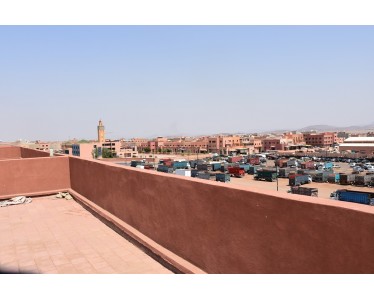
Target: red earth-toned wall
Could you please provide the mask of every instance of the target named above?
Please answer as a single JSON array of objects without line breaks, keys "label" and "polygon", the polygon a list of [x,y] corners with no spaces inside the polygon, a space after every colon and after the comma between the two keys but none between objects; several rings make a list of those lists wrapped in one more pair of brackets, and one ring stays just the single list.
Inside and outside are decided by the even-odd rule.
[{"label": "red earth-toned wall", "polygon": [[21,150],[21,157],[24,158],[44,157],[49,157],[50,155],[49,153],[44,151],[31,149],[25,148],[20,148]]},{"label": "red earth-toned wall", "polygon": [[4,160],[0,161],[0,198],[5,198],[9,195],[29,195],[35,193],[39,193],[48,191],[63,190],[70,188],[69,163],[69,157],[47,157],[45,158],[15,159],[9,160]]},{"label": "red earth-toned wall", "polygon": [[372,232],[374,225],[374,208],[369,206],[335,201],[324,199],[270,192],[222,183],[209,182],[201,179],[187,178],[144,170],[70,157],[70,174],[72,189],[121,219],[161,245],[209,273],[374,273],[374,236]]},{"label": "red earth-toned wall", "polygon": [[31,149],[14,146],[7,146],[9,145],[0,147],[0,160],[11,159],[27,158],[42,157],[46,157],[50,156],[50,154],[46,152],[38,150]]},{"label": "red earth-toned wall", "polygon": [[21,151],[19,147],[5,146],[1,146],[0,149],[0,160],[12,159],[16,159],[21,158]]}]

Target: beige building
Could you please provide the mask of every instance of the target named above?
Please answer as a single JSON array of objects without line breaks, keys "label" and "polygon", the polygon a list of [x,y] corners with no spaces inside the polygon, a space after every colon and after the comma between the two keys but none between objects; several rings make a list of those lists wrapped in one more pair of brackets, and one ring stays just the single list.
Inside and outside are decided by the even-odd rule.
[{"label": "beige building", "polygon": [[367,156],[368,157],[374,157],[374,137],[350,137],[346,139],[345,139],[343,143],[339,144],[339,151],[341,152],[348,151],[346,152],[357,153]]},{"label": "beige building", "polygon": [[61,142],[45,142],[37,140],[38,141],[33,142],[19,141],[12,143],[9,144],[13,145],[23,147],[31,149],[44,151],[49,153],[52,148],[55,151],[61,150],[62,148]]},{"label": "beige building", "polygon": [[234,150],[237,148],[242,148],[243,146],[242,142],[243,138],[239,136],[235,135],[231,135],[227,136],[222,136],[210,137],[207,139],[208,151],[210,152],[214,152],[224,154],[228,154],[229,151]]}]

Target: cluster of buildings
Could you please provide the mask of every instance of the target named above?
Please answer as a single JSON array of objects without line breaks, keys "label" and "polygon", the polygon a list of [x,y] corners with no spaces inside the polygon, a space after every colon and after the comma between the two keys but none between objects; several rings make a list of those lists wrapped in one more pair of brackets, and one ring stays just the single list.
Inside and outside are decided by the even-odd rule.
[{"label": "cluster of buildings", "polygon": [[114,157],[125,158],[138,157],[139,153],[144,153],[157,154],[161,153],[174,154],[181,154],[214,153],[228,155],[236,155],[240,154],[247,155],[270,151],[292,151],[299,150],[307,152],[309,151],[313,152],[316,148],[343,153],[357,153],[371,157],[374,156],[374,132],[369,132],[365,134],[352,134],[345,132],[298,132],[294,131],[276,135],[272,134],[261,135],[255,134],[220,135],[193,137],[182,137],[174,138],[158,137],[150,140],[142,138],[133,138],[129,140],[122,139],[118,140],[105,139],[105,127],[100,119],[97,129],[97,133],[98,137],[96,141],[75,140],[64,143],[58,142],[54,143],[50,143],[38,141],[31,143],[17,142],[16,145],[33,149],[47,151],[59,151],[63,153],[84,158],[106,157],[102,154],[109,151]]},{"label": "cluster of buildings", "polygon": [[[339,151],[340,145],[342,151],[355,152],[370,155],[374,155],[374,137],[362,137],[357,135],[356,137],[349,137],[352,135],[344,132],[302,132],[291,131],[278,135],[267,134],[269,135],[226,135],[206,136],[195,138],[182,137],[171,139],[159,137],[152,140],[138,139],[133,139],[129,141],[123,141],[121,145],[125,145],[135,147],[140,152],[161,153],[166,152],[175,154],[178,153],[214,153],[228,155],[242,154],[246,155],[270,151],[306,150],[319,148]],[[350,144],[351,139],[358,141],[363,144],[357,145]]]},{"label": "cluster of buildings", "polygon": [[280,136],[266,135],[222,135],[195,137],[182,137],[174,138],[158,137],[151,140],[140,138],[133,138],[129,140],[111,140],[105,139],[105,129],[101,119],[97,128],[98,132],[98,140],[89,142],[77,143],[66,143],[62,146],[64,153],[85,158],[92,158],[95,153],[101,154],[104,149],[107,149],[120,158],[135,157],[140,153],[147,153],[156,154],[161,153],[178,154],[215,153],[229,155],[243,154],[245,155],[272,150],[289,150],[305,148],[316,146],[331,146],[339,141],[336,133],[308,134],[307,138],[310,143],[306,143],[303,133],[289,132]]}]

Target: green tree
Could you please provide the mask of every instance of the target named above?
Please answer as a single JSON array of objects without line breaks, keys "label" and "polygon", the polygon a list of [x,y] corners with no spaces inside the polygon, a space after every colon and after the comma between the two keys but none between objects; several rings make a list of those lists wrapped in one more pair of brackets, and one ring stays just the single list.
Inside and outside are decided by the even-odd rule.
[{"label": "green tree", "polygon": [[[111,150],[106,148],[102,148],[102,158],[113,158],[117,157],[116,153],[111,151]],[[95,160],[96,157],[97,159],[99,155],[98,154],[98,148],[96,148],[92,151],[92,155]]]},{"label": "green tree", "polygon": [[84,139],[82,139],[78,141],[78,144],[85,143],[89,143],[89,141]]},{"label": "green tree", "polygon": [[104,148],[102,150],[102,157],[105,158],[112,158],[116,157],[116,154],[111,151],[110,149]]},{"label": "green tree", "polygon": [[146,147],[142,150],[146,153],[150,153],[151,151],[152,150],[148,147]]}]

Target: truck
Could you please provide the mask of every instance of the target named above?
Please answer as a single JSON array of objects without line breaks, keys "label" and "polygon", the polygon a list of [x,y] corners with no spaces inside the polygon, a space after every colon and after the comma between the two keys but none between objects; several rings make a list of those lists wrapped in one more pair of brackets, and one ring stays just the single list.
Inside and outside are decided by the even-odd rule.
[{"label": "truck", "polygon": [[214,171],[219,171],[221,168],[221,162],[214,162],[210,163],[211,165],[211,170]]},{"label": "truck", "polygon": [[211,165],[209,164],[204,163],[206,164],[197,164],[197,170],[202,171],[207,171],[211,170]]},{"label": "truck", "polygon": [[200,172],[202,171],[198,172],[197,173],[195,177],[198,178],[203,179],[210,180],[210,173],[208,172]]},{"label": "truck", "polygon": [[304,161],[306,162],[302,162],[301,165],[301,169],[308,169],[315,170],[315,163],[312,161]]},{"label": "truck", "polygon": [[254,179],[257,180],[263,180],[272,182],[276,180],[277,179],[277,175],[276,171],[264,170],[259,170],[261,169],[257,170],[257,174],[254,175]]},{"label": "truck", "polygon": [[244,158],[241,156],[231,156],[233,157],[229,157],[228,160],[229,163],[235,163],[239,162]]},{"label": "truck", "polygon": [[339,183],[340,181],[340,174],[338,173],[332,173],[328,175],[327,181],[330,183]]},{"label": "truck", "polygon": [[260,163],[260,157],[250,157],[247,159],[247,163],[251,165],[259,165]]},{"label": "truck", "polygon": [[144,169],[154,169],[155,168],[154,165],[150,164],[145,164],[144,167]]},{"label": "truck", "polygon": [[328,170],[329,169],[333,169],[333,164],[334,166],[333,162],[325,162],[323,166],[323,169]]},{"label": "truck", "polygon": [[173,173],[174,169],[171,167],[164,165],[160,165],[162,164],[158,165],[157,170],[157,171],[167,173]]},{"label": "truck", "polygon": [[351,190],[342,189],[334,192],[330,194],[330,198],[334,200],[338,200],[343,201],[356,203],[368,205],[374,205],[374,193]]},{"label": "truck", "polygon": [[216,181],[225,182],[229,182],[230,180],[230,174],[224,173],[218,173],[214,175],[216,176]]},{"label": "truck", "polygon": [[244,177],[245,173],[245,171],[239,167],[228,167],[228,173],[232,176],[234,176],[239,178]]},{"label": "truck", "polygon": [[191,168],[195,169],[198,164],[204,164],[207,162],[204,160],[198,159],[200,160],[190,160],[189,163]]},{"label": "truck", "polygon": [[228,171],[228,167],[232,167],[236,165],[234,164],[232,164],[230,163],[225,162],[222,164],[221,165],[220,171],[224,173]]},{"label": "truck", "polygon": [[252,166],[249,164],[239,164],[239,167],[245,171],[246,173],[250,170],[248,169]]},{"label": "truck", "polygon": [[187,177],[191,177],[191,170],[183,169],[176,169],[175,172],[176,175],[187,176]]},{"label": "truck", "polygon": [[319,173],[321,173],[321,171],[305,169],[300,169],[296,171],[297,174],[306,175],[310,175],[312,179],[312,181],[316,181],[315,180]]},{"label": "truck", "polygon": [[257,170],[261,168],[260,166],[252,166],[254,165],[250,166],[248,172],[246,173],[253,175],[257,173]]},{"label": "truck", "polygon": [[279,173],[278,177],[281,178],[288,178],[290,173],[291,171],[292,173],[292,169],[290,168],[280,168],[278,169]]},{"label": "truck", "polygon": [[281,168],[283,168],[287,167],[287,165],[288,159],[278,159],[276,160],[275,161],[275,166],[277,166]]},{"label": "truck", "polygon": [[137,167],[139,165],[144,165],[144,162],[142,161],[132,160],[130,164],[131,167]]},{"label": "truck", "polygon": [[174,170],[179,169],[189,169],[190,167],[190,165],[188,161],[174,161],[173,164],[173,168]]},{"label": "truck", "polygon": [[191,177],[197,177],[197,175],[199,172],[199,171],[195,169],[191,169]]},{"label": "truck", "polygon": [[372,175],[356,175],[355,178],[355,182],[354,180],[355,185],[362,186],[367,186],[371,185],[371,181],[374,176]]},{"label": "truck", "polygon": [[341,174],[340,177],[340,184],[343,185],[351,185],[353,184],[355,180],[355,176],[357,175],[353,174]]},{"label": "truck", "polygon": [[291,159],[287,161],[287,167],[295,168],[299,166],[299,162],[295,159]]},{"label": "truck", "polygon": [[196,169],[195,168],[197,164],[197,160],[190,160],[189,162],[192,169]]},{"label": "truck", "polygon": [[312,180],[316,182],[327,182],[328,180],[328,176],[332,173],[324,171],[319,171],[321,172],[317,172],[313,178],[312,176]]},{"label": "truck", "polygon": [[173,163],[173,160],[171,159],[160,159],[159,163],[166,166],[171,167],[172,167]]},{"label": "truck", "polygon": [[296,186],[304,184],[311,183],[312,181],[312,177],[309,175],[294,174],[289,176],[289,185],[292,186]]},{"label": "truck", "polygon": [[315,197],[318,197],[318,189],[316,188],[312,188],[296,186],[292,186],[289,192],[289,193],[303,195]]}]

